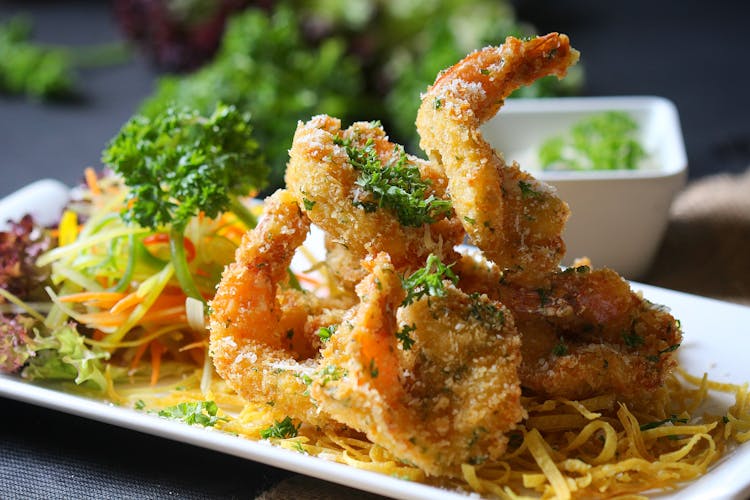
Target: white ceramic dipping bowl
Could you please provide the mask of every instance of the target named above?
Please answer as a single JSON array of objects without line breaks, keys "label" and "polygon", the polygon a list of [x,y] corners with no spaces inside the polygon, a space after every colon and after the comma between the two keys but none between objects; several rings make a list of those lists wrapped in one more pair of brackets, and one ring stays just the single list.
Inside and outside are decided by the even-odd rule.
[{"label": "white ceramic dipping bowl", "polygon": [[[630,97],[556,98],[508,100],[497,116],[482,127],[483,134],[493,147],[504,156],[507,162],[517,161],[523,169],[557,188],[560,197],[570,205],[571,215],[563,236],[568,250],[562,263],[569,266],[576,257],[589,257],[594,267],[610,267],[629,279],[640,279],[647,271],[658,249],[667,225],[670,205],[676,193],[685,185],[687,170],[687,160],[677,111],[673,103],[661,97]],[[539,169],[538,148],[547,138],[567,132],[573,124],[590,115],[610,110],[627,112],[639,124],[639,137],[648,157],[638,170],[580,171],[543,171]]]}]

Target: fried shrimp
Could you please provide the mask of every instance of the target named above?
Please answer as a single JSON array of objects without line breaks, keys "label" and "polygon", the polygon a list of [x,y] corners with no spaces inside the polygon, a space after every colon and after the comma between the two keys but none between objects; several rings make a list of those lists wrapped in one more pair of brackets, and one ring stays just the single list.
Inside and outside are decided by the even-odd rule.
[{"label": "fried shrimp", "polygon": [[440,75],[423,96],[416,123],[421,140],[420,145],[433,163],[443,169],[448,181],[448,190],[456,212],[473,243],[502,268],[516,270],[523,276],[553,271],[566,251],[560,234],[569,215],[568,205],[558,198],[553,188],[522,172],[517,164],[507,166],[501,155],[493,150],[483,137],[479,129],[480,125],[495,115],[508,95],[518,88],[546,75],[564,76],[569,66],[578,60],[578,52],[571,48],[567,36],[553,33],[523,42],[510,36],[500,47],[488,47],[473,53]]},{"label": "fried shrimp", "polygon": [[660,387],[676,364],[674,352],[680,345],[682,335],[677,321],[666,309],[651,303],[632,291],[628,283],[613,271],[608,269],[591,270],[585,265],[550,274],[539,287],[521,285],[503,280],[501,271],[466,255],[454,267],[466,291],[480,290],[503,303],[511,310],[522,337],[523,362],[519,370],[522,385],[542,395],[579,399],[610,392],[626,397],[642,396]]},{"label": "fried shrimp", "polygon": [[510,314],[502,305],[480,294],[469,296],[445,281],[445,296],[421,298],[408,306],[400,307],[405,296],[398,276],[385,253],[365,263],[371,273],[356,287],[362,303],[352,310],[323,352],[320,374],[314,380],[310,390],[322,409],[337,420],[367,434],[368,438],[401,459],[414,464],[431,475],[458,475],[462,464],[496,458],[506,450],[506,434],[524,415],[520,402],[521,391],[517,371],[520,361],[520,342]]},{"label": "fried shrimp", "polygon": [[320,345],[320,340],[315,333],[319,327],[340,322],[342,311],[335,308],[325,308],[326,304],[313,296],[284,286],[287,276],[287,270],[296,249],[304,242],[310,223],[288,191],[280,190],[266,200],[264,217],[256,228],[245,235],[236,253],[235,261],[226,268],[211,304],[209,323],[210,333],[210,349],[217,372],[241,395],[249,401],[261,403],[272,401],[279,412],[313,423],[320,423],[327,419],[320,415],[306,393],[307,388],[298,375],[314,371],[317,365],[316,358]]},{"label": "fried shrimp", "polygon": [[344,247],[356,261],[383,251],[390,255],[394,266],[400,269],[419,267],[429,253],[437,254],[444,260],[450,260],[454,246],[462,241],[463,230],[446,197],[446,183],[440,171],[430,164],[405,153],[402,147],[390,142],[380,124],[367,122],[355,123],[344,131],[338,119],[321,115],[297,126],[286,174],[287,186],[312,221],[326,232],[331,243]]}]

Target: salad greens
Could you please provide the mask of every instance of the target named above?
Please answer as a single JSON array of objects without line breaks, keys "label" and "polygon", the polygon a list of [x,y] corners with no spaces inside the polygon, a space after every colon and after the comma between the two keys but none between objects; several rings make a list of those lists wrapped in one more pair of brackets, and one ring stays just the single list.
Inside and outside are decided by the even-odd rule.
[{"label": "salad greens", "polygon": [[150,228],[168,227],[171,254],[176,276],[187,295],[203,301],[203,296],[196,287],[188,267],[184,234],[188,222],[200,212],[213,219],[222,212],[231,211],[250,228],[256,224],[255,216],[237,199],[263,187],[268,170],[253,137],[248,115],[241,113],[234,107],[219,104],[210,116],[204,117],[192,110],[169,107],[153,117],[136,116],[126,123],[104,152],[102,160],[121,176],[129,188],[124,216],[125,220]]},{"label": "salad greens", "polygon": [[610,111],[593,115],[574,124],[568,134],[549,138],[542,145],[539,150],[539,157],[543,169],[568,170],[596,170],[637,169],[640,161],[646,156],[645,151],[637,138],[638,124],[626,112]]}]

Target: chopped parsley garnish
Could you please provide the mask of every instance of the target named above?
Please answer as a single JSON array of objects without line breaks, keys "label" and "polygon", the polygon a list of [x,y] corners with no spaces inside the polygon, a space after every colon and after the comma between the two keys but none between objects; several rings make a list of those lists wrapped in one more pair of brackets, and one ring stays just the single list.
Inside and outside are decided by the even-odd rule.
[{"label": "chopped parsley garnish", "polygon": [[374,358],[370,360],[369,370],[370,372],[370,376],[373,378],[377,378],[379,374],[379,371],[374,359]]},{"label": "chopped parsley garnish", "polygon": [[410,350],[413,345],[414,345],[415,341],[409,334],[416,330],[416,324],[410,325],[404,325],[400,330],[396,332],[397,339],[401,342],[402,348],[406,351]]},{"label": "chopped parsley garnish", "polygon": [[318,333],[317,333],[321,341],[325,342],[329,340],[336,331],[338,325],[333,324],[327,327],[323,327],[319,328]]},{"label": "chopped parsley garnish", "polygon": [[293,420],[287,415],[283,420],[274,422],[274,424],[260,431],[260,435],[262,439],[276,438],[283,439],[295,437],[298,435],[298,431],[301,425],[301,422],[295,426]]},{"label": "chopped parsley garnish", "polygon": [[309,211],[312,210],[316,202],[308,199],[307,198],[303,198],[303,202],[305,209]]},{"label": "chopped parsley garnish", "polygon": [[645,341],[643,337],[634,332],[624,332],[622,335],[623,340],[626,345],[631,348],[636,348],[640,346],[645,344]]},{"label": "chopped parsley garnish", "polygon": [[339,367],[335,365],[328,365],[317,373],[320,378],[320,382],[321,386],[325,386],[328,382],[333,381],[337,381],[346,376],[347,370],[343,368]]},{"label": "chopped parsley garnish", "polygon": [[648,360],[654,362],[658,362],[661,355],[664,354],[668,353],[673,352],[679,348],[681,344],[679,343],[677,344],[673,344],[666,348],[659,351],[658,351],[657,355],[650,355],[646,357]]},{"label": "chopped parsley garnish", "polygon": [[559,357],[568,354],[568,348],[563,339],[561,337],[559,341],[552,349],[552,354]]},{"label": "chopped parsley garnish", "polygon": [[200,402],[185,402],[163,409],[158,412],[159,416],[176,420],[192,425],[196,424],[204,426],[213,426],[220,421],[226,421],[226,419],[217,416],[218,408],[217,404],[213,401]]},{"label": "chopped parsley garnish", "polygon": [[536,290],[539,296],[540,300],[540,304],[542,307],[546,306],[549,302],[549,295],[550,291],[542,288],[540,288]]},{"label": "chopped parsley garnish", "polygon": [[532,198],[542,196],[539,192],[535,190],[531,187],[531,183],[523,181],[517,181],[522,195],[522,199]]},{"label": "chopped parsley garnish", "polygon": [[504,311],[492,303],[481,300],[481,295],[478,293],[473,293],[469,296],[471,300],[469,314],[475,319],[496,330],[500,330],[505,325],[505,320]]},{"label": "chopped parsley garnish", "polygon": [[402,280],[402,286],[406,290],[407,294],[402,304],[409,305],[425,296],[430,296],[445,297],[444,279],[452,281],[454,285],[458,283],[458,278],[449,266],[444,265],[436,255],[430,254],[426,261],[425,267],[418,270],[408,277]]},{"label": "chopped parsley garnish", "polygon": [[138,410],[141,410],[145,408],[146,404],[143,400],[140,399],[136,401],[134,405],[134,408]]},{"label": "chopped parsley garnish", "polygon": [[365,192],[371,195],[353,201],[354,205],[362,208],[367,212],[372,212],[378,208],[384,208],[393,212],[401,224],[408,227],[417,227],[434,222],[449,214],[452,209],[451,201],[440,199],[431,194],[427,197],[427,191],[431,183],[427,180],[423,180],[417,167],[409,163],[404,149],[396,146],[395,151],[399,159],[383,165],[372,140],[368,139],[363,147],[353,145],[351,140],[336,138],[335,142],[345,148],[351,164],[360,173],[356,183]]},{"label": "chopped parsley garnish", "polygon": [[640,160],[646,156],[645,151],[637,139],[638,125],[627,113],[610,111],[588,117],[575,124],[568,134],[550,138],[542,144],[538,153],[543,169],[576,170],[595,170],[636,169]]}]

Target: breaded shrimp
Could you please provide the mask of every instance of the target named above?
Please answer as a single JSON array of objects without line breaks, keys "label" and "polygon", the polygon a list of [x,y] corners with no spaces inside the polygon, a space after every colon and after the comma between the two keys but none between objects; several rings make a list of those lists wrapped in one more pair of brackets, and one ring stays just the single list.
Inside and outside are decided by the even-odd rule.
[{"label": "breaded shrimp", "polygon": [[314,378],[311,390],[321,409],[337,420],[367,434],[368,438],[401,459],[416,465],[431,475],[459,475],[461,463],[482,461],[500,456],[507,447],[506,434],[524,415],[520,400],[521,391],[517,371],[520,361],[520,341],[509,312],[500,304],[480,295],[468,296],[447,281],[445,297],[424,297],[405,307],[400,307],[404,296],[400,280],[386,254],[381,254],[365,263],[371,273],[356,287],[362,303],[351,312],[323,352],[321,376]]},{"label": "breaded shrimp", "polygon": [[[402,147],[390,142],[379,124],[364,122],[355,123],[344,131],[338,119],[320,115],[305,123],[299,123],[294,138],[286,174],[287,186],[312,221],[326,232],[331,243],[340,245],[353,254],[355,261],[382,251],[387,252],[398,269],[419,268],[430,253],[438,255],[445,261],[449,261],[455,245],[463,239],[463,230],[445,198],[446,182],[440,172],[427,162],[405,154]],[[436,207],[427,210],[419,205]],[[375,186],[368,185],[368,178]]]},{"label": "breaded shrimp", "polygon": [[467,255],[453,266],[463,288],[469,292],[479,290],[504,303],[512,312],[521,335],[523,361],[519,371],[522,385],[542,395],[580,399],[611,391],[626,398],[644,395],[660,387],[676,363],[674,352],[680,345],[682,335],[677,320],[664,308],[651,303],[631,290],[629,284],[612,270],[606,269],[591,270],[582,266],[552,273],[537,286],[524,286],[504,280],[500,271]]},{"label": "breaded shrimp", "polygon": [[279,190],[266,200],[264,216],[256,228],[244,235],[233,262],[226,268],[210,306],[210,351],[217,371],[238,393],[251,402],[265,403],[272,400],[278,412],[315,424],[327,421],[325,416],[319,414],[306,392],[307,388],[299,375],[314,372],[317,367],[317,355],[321,343],[316,333],[319,327],[340,322],[343,311],[331,308],[310,294],[283,287],[287,277],[287,270],[295,251],[303,243],[311,223],[300,210],[294,197],[287,191]]},{"label": "breaded shrimp", "polygon": [[567,36],[552,33],[523,42],[510,36],[500,47],[487,47],[473,53],[440,75],[423,96],[416,123],[421,140],[420,145],[433,163],[443,169],[448,180],[448,189],[455,211],[474,244],[503,269],[516,270],[521,277],[552,271],[557,267],[565,251],[561,234],[569,214],[568,205],[557,197],[555,190],[522,171],[517,164],[507,166],[501,155],[493,150],[480,133],[480,125],[495,115],[507,97],[519,87],[547,75],[564,76],[569,66],[578,60],[578,52],[571,48]]}]

